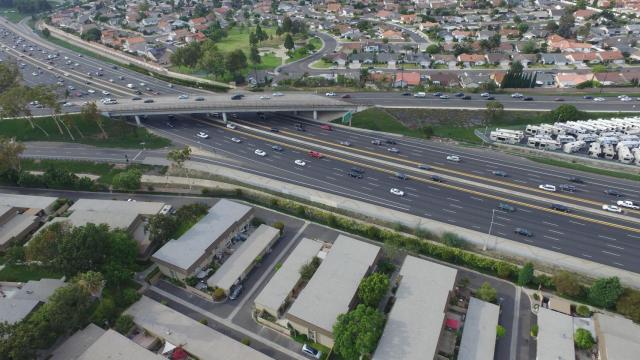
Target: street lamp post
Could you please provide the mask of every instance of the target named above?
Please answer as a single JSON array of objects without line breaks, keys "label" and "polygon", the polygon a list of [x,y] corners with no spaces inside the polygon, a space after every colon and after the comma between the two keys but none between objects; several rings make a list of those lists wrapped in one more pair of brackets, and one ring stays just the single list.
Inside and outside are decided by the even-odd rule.
[{"label": "street lamp post", "polygon": [[[488,232],[489,237],[491,235],[491,233],[492,228],[494,221],[495,213],[496,209],[492,209],[492,213],[490,225]],[[489,239],[488,236],[485,240],[484,246],[483,247],[483,251],[485,251],[487,250],[488,242]]]}]

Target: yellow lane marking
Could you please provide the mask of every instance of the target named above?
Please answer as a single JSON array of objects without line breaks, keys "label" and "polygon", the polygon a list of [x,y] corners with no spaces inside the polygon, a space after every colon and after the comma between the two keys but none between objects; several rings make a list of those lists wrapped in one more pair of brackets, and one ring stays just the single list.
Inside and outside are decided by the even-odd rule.
[{"label": "yellow lane marking", "polygon": [[[518,205],[558,215],[562,215],[576,219],[585,221],[601,225],[612,227],[631,232],[640,233],[640,228],[636,228],[624,225],[609,222],[571,213],[560,212],[552,209],[524,202],[518,200],[514,200],[500,196],[465,188],[458,186],[434,181],[417,176],[411,177],[424,183],[452,189],[483,197]],[[230,129],[220,125],[207,122],[202,120],[197,120],[208,125],[221,128],[227,131],[262,140],[271,143],[276,143],[282,146],[302,151],[308,153],[311,149],[268,138],[263,136],[245,132],[235,129]],[[328,154],[322,156],[342,162],[363,167],[390,174],[395,174],[395,171],[364,163]]]}]

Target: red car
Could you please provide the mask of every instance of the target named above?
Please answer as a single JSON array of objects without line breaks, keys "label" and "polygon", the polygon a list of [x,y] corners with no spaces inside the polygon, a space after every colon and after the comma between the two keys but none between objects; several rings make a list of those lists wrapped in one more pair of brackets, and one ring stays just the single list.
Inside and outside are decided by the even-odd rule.
[{"label": "red car", "polygon": [[323,155],[320,153],[316,151],[309,151],[309,155],[314,158],[320,159],[323,158]]},{"label": "red car", "polygon": [[320,128],[325,130],[332,131],[332,129],[331,125],[325,124],[324,124],[320,126]]}]

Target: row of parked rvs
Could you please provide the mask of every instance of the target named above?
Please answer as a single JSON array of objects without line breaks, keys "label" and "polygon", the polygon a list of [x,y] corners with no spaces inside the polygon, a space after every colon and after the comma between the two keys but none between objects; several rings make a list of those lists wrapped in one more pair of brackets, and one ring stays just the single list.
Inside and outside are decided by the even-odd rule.
[{"label": "row of parked rvs", "polygon": [[505,129],[496,129],[490,133],[490,139],[495,142],[510,144],[520,144],[525,143],[529,147],[546,150],[561,150],[567,153],[575,153],[585,150],[588,155],[595,158],[602,158],[612,160],[616,159],[625,164],[634,163],[640,166],[640,117],[631,117],[629,118],[618,118],[582,121],[573,121],[561,123],[533,125],[528,125],[524,131]]}]

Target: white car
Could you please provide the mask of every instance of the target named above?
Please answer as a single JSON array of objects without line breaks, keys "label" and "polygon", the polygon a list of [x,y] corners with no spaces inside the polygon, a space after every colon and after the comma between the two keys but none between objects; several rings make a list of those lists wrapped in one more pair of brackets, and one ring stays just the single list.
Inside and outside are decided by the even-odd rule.
[{"label": "white car", "polygon": [[443,99],[448,99],[451,98],[447,95],[442,95],[438,98]]},{"label": "white car", "polygon": [[87,92],[91,94],[94,94],[96,91],[93,89],[88,89]]},{"label": "white car", "polygon": [[104,90],[103,89],[102,94],[106,96],[110,95],[110,93],[108,91]]},{"label": "white car", "polygon": [[302,352],[307,355],[315,359],[321,359],[322,355],[322,352],[306,344],[304,344],[302,348]]},{"label": "white car", "polygon": [[272,96],[277,97],[285,96],[284,95],[284,94],[280,92],[276,92],[272,94]]},{"label": "white car", "polygon": [[259,99],[264,100],[269,100],[270,98],[269,96],[263,95],[259,97],[261,98]]},{"label": "white car", "polygon": [[601,102],[605,101],[605,99],[601,97],[597,97],[593,99],[595,102]]},{"label": "white car", "polygon": [[37,72],[32,72],[32,76],[37,76],[40,74]]},{"label": "white car", "polygon": [[185,100],[189,98],[189,96],[185,94],[183,94],[179,96],[178,99],[183,100]]},{"label": "white car", "polygon": [[608,211],[618,213],[622,213],[622,209],[619,207],[615,205],[611,205],[606,204],[602,205],[602,209]]},{"label": "white car", "polygon": [[486,93],[481,93],[481,97],[488,97],[491,95],[489,93],[485,92]]},{"label": "white car", "polygon": [[105,99],[107,100],[103,101],[103,104],[108,105],[117,104],[117,101],[114,99]]},{"label": "white car", "polygon": [[404,192],[403,191],[396,188],[391,188],[390,191],[390,193],[398,196],[404,196]]},{"label": "white car", "polygon": [[230,139],[232,140],[231,141],[235,143],[241,143],[242,141],[241,139],[234,137]]},{"label": "white car", "polygon": [[254,152],[254,154],[255,154],[262,157],[266,156],[266,152],[260,149],[256,149]]},{"label": "white car", "polygon": [[298,160],[300,159],[296,160],[295,159],[294,163],[299,166],[306,166],[306,162],[302,160]]},{"label": "white car", "polygon": [[510,96],[513,98],[521,98],[524,96],[520,93],[515,93]]},{"label": "white car", "polygon": [[61,105],[64,107],[68,107],[73,106],[73,104],[69,102],[66,102]]},{"label": "white car", "polygon": [[557,191],[556,186],[548,184],[541,184],[540,186],[539,184],[539,189],[552,192],[556,192]]},{"label": "white car", "polygon": [[227,123],[226,127],[230,129],[236,129],[236,125],[232,123]]},{"label": "white car", "polygon": [[327,92],[325,95],[325,96],[334,97],[338,95],[334,92]]},{"label": "white car", "polygon": [[197,137],[205,139],[209,138],[209,135],[204,132],[198,132],[196,135]]},{"label": "white car", "polygon": [[618,206],[624,207],[632,209],[640,209],[640,206],[636,205],[636,204],[629,200],[620,200],[616,202]]},{"label": "white car", "polygon": [[459,156],[455,155],[450,155],[446,157],[446,160],[456,162],[460,162],[461,160],[461,158]]},{"label": "white car", "polygon": [[629,97],[624,97],[620,99],[621,101],[626,102],[633,101],[633,99]]}]

